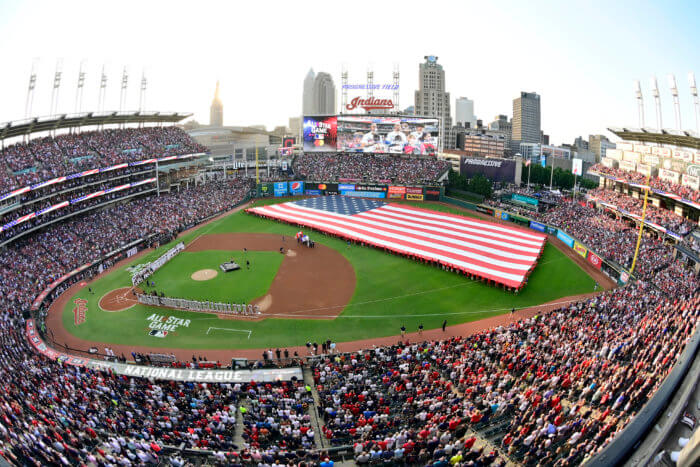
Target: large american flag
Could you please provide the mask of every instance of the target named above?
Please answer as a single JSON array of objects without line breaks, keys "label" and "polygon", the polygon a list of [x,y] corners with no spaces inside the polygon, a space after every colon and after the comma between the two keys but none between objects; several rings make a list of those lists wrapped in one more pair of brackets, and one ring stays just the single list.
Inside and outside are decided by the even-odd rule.
[{"label": "large american flag", "polygon": [[462,216],[376,200],[341,196],[322,196],[292,202],[249,208],[247,212],[270,218],[308,227],[410,256],[438,262],[461,271],[511,287],[521,288],[540,256],[546,241],[546,236],[526,230]]}]

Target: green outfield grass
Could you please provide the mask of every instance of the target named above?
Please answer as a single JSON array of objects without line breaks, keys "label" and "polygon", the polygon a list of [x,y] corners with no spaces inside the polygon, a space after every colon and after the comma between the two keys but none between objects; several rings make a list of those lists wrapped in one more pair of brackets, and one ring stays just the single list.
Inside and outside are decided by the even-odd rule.
[{"label": "green outfield grass", "polygon": [[[353,246],[348,248],[345,242],[319,233],[311,236],[319,243],[335,249],[347,258],[355,270],[357,279],[356,290],[350,303],[337,318],[332,320],[274,319],[252,322],[218,318],[214,315],[161,309],[138,305],[122,312],[104,312],[97,307],[98,299],[111,290],[130,285],[130,275],[123,267],[91,284],[94,294],[90,295],[86,288],[74,295],[88,300],[87,321],[78,327],[73,324],[72,301],[66,306],[63,316],[64,326],[77,337],[117,344],[203,349],[250,348],[301,345],[309,341],[333,340],[339,342],[398,334],[402,325],[414,332],[420,323],[427,329],[438,328],[446,318],[449,325],[476,320],[508,312],[512,308],[524,308],[571,295],[594,291],[594,280],[555,247],[548,243],[526,287],[517,295],[461,276],[367,247]],[[202,234],[231,232],[247,232],[268,233],[293,236],[296,229],[288,225],[239,212],[221,219],[181,238],[187,243]],[[189,327],[181,327],[163,339],[147,336],[147,317],[154,313],[173,316],[190,321]],[[180,268],[168,268],[163,271],[181,270],[186,283],[194,270],[212,267],[210,259],[218,266],[220,259],[229,259],[231,252],[197,252],[197,265],[186,264],[190,253],[184,252],[175,261],[184,261]],[[276,270],[271,264],[268,275],[250,274],[249,279],[250,295],[261,296],[269,285]],[[466,215],[459,209],[433,203],[414,203],[421,207]],[[172,245],[164,245],[156,251],[131,263],[136,264],[155,259]],[[286,201],[269,199],[256,201],[262,204]],[[203,286],[214,284],[214,280],[201,282]],[[162,280],[156,274],[156,290]],[[211,258],[206,258],[200,253],[213,253]],[[270,252],[272,256],[281,259],[280,255]]]},{"label": "green outfield grass", "polygon": [[[155,283],[155,287],[141,287],[147,292],[154,290],[167,296],[179,298],[207,300],[230,303],[246,303],[265,294],[269,288],[284,257],[277,252],[259,251],[225,251],[207,250],[209,251],[192,252],[186,251],[181,253],[148,279]],[[197,281],[190,278],[193,273],[204,269],[213,269],[219,273],[211,280]],[[225,273],[219,269],[219,264],[231,260],[242,266],[240,271]],[[246,260],[250,262],[252,268],[246,269]]]}]

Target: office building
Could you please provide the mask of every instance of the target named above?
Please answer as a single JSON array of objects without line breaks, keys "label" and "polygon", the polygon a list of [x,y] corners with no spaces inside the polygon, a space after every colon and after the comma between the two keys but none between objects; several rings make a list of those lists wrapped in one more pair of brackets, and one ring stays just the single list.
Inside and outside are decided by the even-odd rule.
[{"label": "office building", "polygon": [[320,72],[314,77],[313,90],[313,114],[318,115],[332,115],[336,114],[336,89],[332,78],[330,74],[325,72]]},{"label": "office building", "polygon": [[434,56],[425,56],[425,62],[419,65],[419,89],[415,91],[415,114],[420,116],[437,117],[440,119],[443,130],[442,134],[445,142],[449,141],[449,134],[452,128],[452,122],[450,106],[450,95],[445,89],[445,72],[440,64],[437,63],[438,57]]},{"label": "office building", "polygon": [[220,98],[220,84],[218,80],[216,84],[215,95],[213,101],[210,108],[210,126],[215,127],[223,127],[223,106],[222,102]]},{"label": "office building", "polygon": [[303,104],[302,115],[312,115],[315,113],[313,109],[313,91],[315,75],[313,69],[310,69],[306,76],[304,80],[303,91]]},{"label": "office building", "polygon": [[589,147],[590,151],[594,153],[596,162],[600,162],[602,157],[606,157],[606,153],[607,149],[615,149],[616,147],[615,143],[612,143],[606,136],[602,135],[589,135]]},{"label": "office building", "polygon": [[474,128],[476,127],[476,118],[474,114],[474,101],[465,97],[461,97],[455,100],[455,121],[456,125],[461,125],[465,127]]},{"label": "office building", "polygon": [[497,115],[494,119],[494,121],[489,124],[489,129],[503,132],[505,139],[505,145],[506,153],[512,153],[511,149],[512,129],[512,121],[510,121],[506,115]]},{"label": "office building", "polygon": [[511,143],[512,148],[517,151],[521,143],[530,144],[537,144],[541,143],[541,109],[540,96],[535,93],[521,92],[521,96],[513,100],[512,136]]}]

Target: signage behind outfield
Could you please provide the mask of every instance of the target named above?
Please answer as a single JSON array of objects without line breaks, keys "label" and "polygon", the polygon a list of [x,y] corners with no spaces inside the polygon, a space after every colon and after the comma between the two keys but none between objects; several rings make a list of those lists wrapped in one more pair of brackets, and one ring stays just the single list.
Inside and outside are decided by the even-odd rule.
[{"label": "signage behind outfield", "polygon": [[494,181],[505,182],[515,182],[516,161],[507,159],[483,158],[467,156],[460,157],[460,174],[466,177],[470,178],[478,174],[483,175],[489,179]]}]

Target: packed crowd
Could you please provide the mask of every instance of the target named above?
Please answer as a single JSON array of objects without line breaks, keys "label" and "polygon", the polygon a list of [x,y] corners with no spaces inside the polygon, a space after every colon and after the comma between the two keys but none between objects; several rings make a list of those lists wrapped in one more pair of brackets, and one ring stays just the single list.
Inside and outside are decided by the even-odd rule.
[{"label": "packed crowd", "polygon": [[[578,465],[605,446],[639,410],[669,372],[700,316],[700,298],[697,294],[668,296],[641,282],[547,314],[468,336],[439,341],[402,344],[317,360],[312,367],[324,418],[323,435],[338,443],[354,443],[357,463],[365,463],[369,460],[404,462],[417,465],[471,460],[487,465],[511,460],[528,465]],[[477,438],[491,440],[491,448],[474,448]]]},{"label": "packed crowd", "polygon": [[[680,216],[671,210],[657,207],[648,202],[645,217],[646,221],[655,223],[679,235],[683,236],[693,230],[696,224],[689,220]],[[640,200],[629,195],[610,190],[596,189],[588,193],[589,197],[614,205],[618,208],[639,216],[641,216],[643,211],[643,199]]]},{"label": "packed crowd", "polygon": [[16,188],[85,170],[157,157],[203,152],[207,149],[193,141],[182,129],[175,127],[148,127],[95,131],[40,138],[24,143],[13,144],[0,151],[0,158],[5,164],[0,173],[0,195]]},{"label": "packed crowd", "polygon": [[318,181],[337,181],[343,179],[349,179],[363,182],[407,184],[414,184],[433,183],[451,167],[449,162],[439,160],[433,157],[403,157],[387,155],[354,154],[350,153],[338,154],[305,153],[296,157],[293,163],[294,173],[309,180]]},{"label": "packed crowd", "polygon": [[[696,202],[700,202],[700,191],[687,186],[681,185],[652,176],[649,180],[649,184],[652,188],[672,193],[680,196],[685,199]],[[645,185],[647,184],[647,177],[641,173],[628,171],[621,169],[611,168],[600,164],[596,164],[588,170],[622,179],[628,182]]]},{"label": "packed crowd", "polygon": [[181,230],[205,218],[229,208],[243,200],[252,187],[249,181],[230,179],[210,182],[199,186],[155,197],[141,198],[128,203],[112,205],[107,208],[79,218],[69,220],[28,238],[21,238],[9,248],[0,251],[0,275],[4,278],[0,284],[0,309],[25,310],[35,297],[50,283],[73,269],[96,260],[113,250],[150,235]]}]

